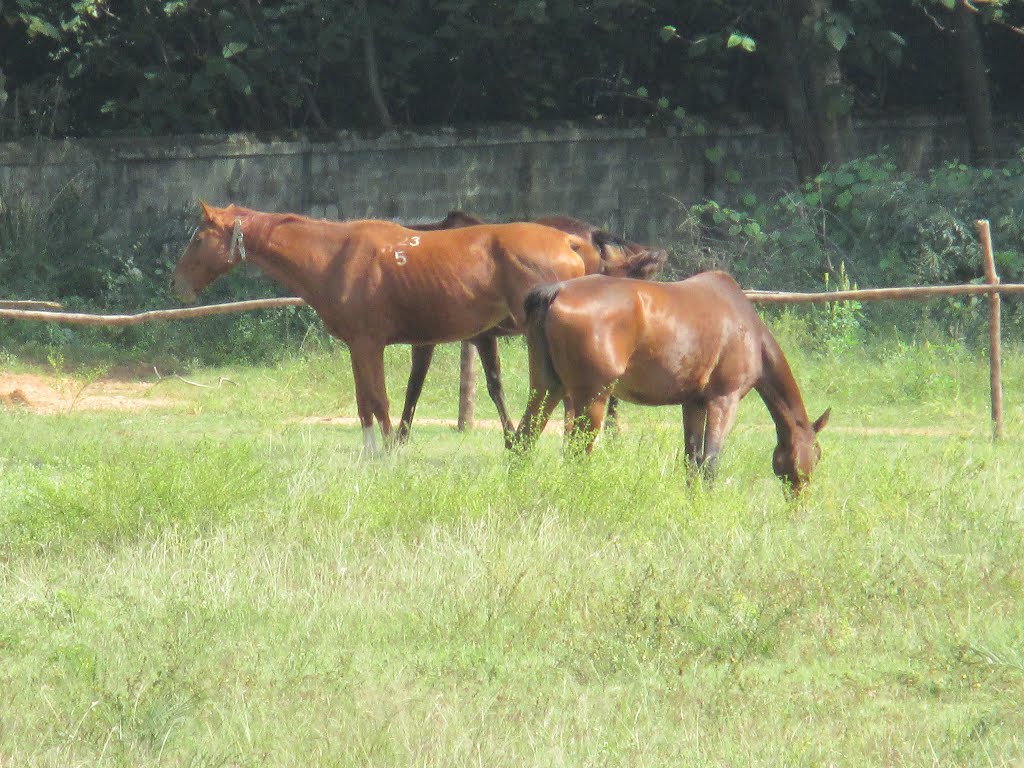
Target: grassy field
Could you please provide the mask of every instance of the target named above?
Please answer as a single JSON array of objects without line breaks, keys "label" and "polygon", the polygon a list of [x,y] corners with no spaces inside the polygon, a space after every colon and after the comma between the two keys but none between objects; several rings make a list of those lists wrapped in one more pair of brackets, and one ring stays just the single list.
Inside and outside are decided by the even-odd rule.
[{"label": "grassy field", "polygon": [[[416,428],[411,445],[373,460],[360,460],[358,427],[309,423],[310,416],[355,415],[351,378],[345,351],[307,356],[268,369],[193,370],[188,379],[221,387],[208,389],[165,378],[150,392],[179,402],[171,408],[123,413],[71,411],[47,416],[0,410],[0,765],[490,766],[843,765],[1004,765],[1024,761],[1024,355],[1015,350],[1005,361],[1009,437],[999,446],[989,440],[986,360],[974,351],[893,343],[826,356],[786,348],[813,417],[831,404],[833,419],[821,439],[824,457],[804,502],[789,506],[769,467],[774,431],[756,394],[745,401],[714,487],[688,486],[680,460],[679,411],[624,406],[625,428],[587,461],[563,460],[558,436],[545,436],[533,456],[512,460],[494,430],[461,435],[439,425]],[[457,349],[442,352],[418,415],[455,418]],[[524,402],[525,355],[514,343],[504,348],[510,404],[517,418]],[[399,411],[408,352],[389,354],[392,411]],[[481,385],[480,417],[494,414]]]}]

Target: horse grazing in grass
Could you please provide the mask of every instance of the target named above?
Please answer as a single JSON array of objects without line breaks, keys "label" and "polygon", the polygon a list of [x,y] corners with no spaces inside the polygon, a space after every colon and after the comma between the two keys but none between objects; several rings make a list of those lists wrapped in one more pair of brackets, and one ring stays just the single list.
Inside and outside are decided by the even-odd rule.
[{"label": "horse grazing in grass", "polygon": [[[588,239],[600,255],[600,274],[616,277],[650,279],[662,269],[667,260],[667,252],[662,249],[630,242],[583,221],[563,216],[539,218],[532,222]],[[466,341],[476,347],[481,360],[489,395],[496,406],[506,437],[510,436],[514,428],[507,412],[501,380],[497,341],[498,337],[522,333],[522,329],[510,317],[487,332]],[[412,362],[399,434],[401,440],[407,436],[434,352],[434,345],[412,346]],[[454,229],[483,224],[482,220],[471,214],[453,209],[441,221],[427,224],[409,225],[410,230],[429,231]],[[609,402],[608,419],[615,419],[616,404],[614,398]]]},{"label": "horse grazing in grass", "polygon": [[531,396],[516,437],[525,449],[533,443],[558,400],[565,398],[574,412],[574,429],[585,430],[585,449],[590,452],[601,425],[610,394],[643,405],[683,405],[685,455],[691,464],[712,474],[724,442],[734,422],[739,402],[753,388],[759,393],[775,423],[778,443],[773,456],[773,471],[799,493],[821,456],[816,436],[828,421],[830,409],[810,423],[798,388],[782,350],[737,283],[724,272],[706,272],[674,284],[587,277],[533,289],[526,299]]},{"label": "horse grazing in grass", "polygon": [[246,259],[303,299],[316,311],[331,334],[344,341],[350,350],[365,451],[377,451],[372,419],[376,418],[386,442],[392,434],[383,363],[384,346],[399,343],[427,345],[476,337],[510,317],[520,326],[525,320],[524,297],[535,286],[599,271],[600,255],[588,240],[536,224],[484,225],[446,231],[418,232],[384,221],[331,222],[290,214],[263,213],[231,205],[221,210],[202,203],[202,220],[172,275],[173,288],[183,301],[193,301],[204,287]]}]

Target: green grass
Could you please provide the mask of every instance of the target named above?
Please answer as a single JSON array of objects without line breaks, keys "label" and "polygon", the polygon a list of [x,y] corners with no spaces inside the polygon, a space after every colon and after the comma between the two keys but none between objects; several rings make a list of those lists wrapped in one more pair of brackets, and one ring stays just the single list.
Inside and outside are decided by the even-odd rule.
[{"label": "green grass", "polygon": [[[298,358],[275,367],[192,371],[188,379],[223,386],[207,390],[166,378],[152,392],[184,401],[171,411],[40,416],[0,409],[0,765],[539,765],[1012,764],[1024,755],[1024,411],[1020,403],[1024,356],[1015,350],[1005,360],[1008,438],[997,446],[989,441],[986,361],[959,346],[919,348],[895,344],[826,357],[786,346],[812,416],[833,405],[833,420],[821,439],[825,456],[803,503],[789,506],[769,469],[774,430],[755,394],[745,401],[714,486],[687,485],[679,454],[679,411],[624,407],[625,429],[585,461],[563,459],[558,437],[545,436],[532,456],[511,459],[493,430],[460,435],[443,426],[420,427],[409,446],[374,460],[359,460],[359,428],[302,422],[308,416],[355,415],[351,378],[345,352]],[[457,351],[441,352],[418,415],[455,418]],[[519,344],[503,347],[510,405],[517,418],[524,402],[525,363]],[[408,352],[400,348],[388,357],[393,412],[398,413]],[[938,428],[938,435],[863,433],[864,428]],[[493,418],[482,384],[477,414]]]}]

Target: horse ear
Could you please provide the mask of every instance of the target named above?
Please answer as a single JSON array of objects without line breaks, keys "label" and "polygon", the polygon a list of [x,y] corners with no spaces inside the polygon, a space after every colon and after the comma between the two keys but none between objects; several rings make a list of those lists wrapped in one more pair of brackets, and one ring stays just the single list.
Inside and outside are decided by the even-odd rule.
[{"label": "horse ear", "polygon": [[815,433],[820,432],[827,424],[829,420],[831,411],[831,406],[813,423],[812,428]]},{"label": "horse ear", "polygon": [[203,216],[206,221],[210,221],[212,222],[214,218],[213,214],[215,209],[203,200],[199,200],[199,205]]},{"label": "horse ear", "polygon": [[622,246],[608,242],[595,243],[601,256],[602,261],[606,264],[618,265],[627,263],[631,265],[635,259],[632,259]]}]

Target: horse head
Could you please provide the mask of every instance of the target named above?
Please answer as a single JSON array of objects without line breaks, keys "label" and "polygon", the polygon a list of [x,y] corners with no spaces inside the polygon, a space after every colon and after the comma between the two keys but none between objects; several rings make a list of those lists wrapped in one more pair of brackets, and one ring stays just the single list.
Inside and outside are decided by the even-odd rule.
[{"label": "horse head", "polygon": [[831,409],[829,408],[810,426],[799,426],[791,430],[787,441],[779,443],[774,452],[772,461],[774,473],[787,484],[794,495],[799,494],[807,484],[811,474],[821,457],[821,450],[817,440],[817,435],[828,423]]},{"label": "horse head", "polygon": [[233,207],[218,209],[200,201],[202,219],[174,270],[171,279],[173,292],[184,302],[192,303],[206,286],[245,259],[245,246],[242,234],[241,219]]},{"label": "horse head", "polygon": [[601,253],[604,274],[615,277],[626,277],[647,280],[653,278],[667,263],[667,252],[663,249],[630,242],[602,230],[595,230],[591,236],[594,243],[599,249]]},{"label": "horse head", "polygon": [[589,239],[600,254],[601,262],[601,273],[613,277],[627,277],[646,280],[652,278],[663,268],[667,261],[667,252],[663,249],[657,248],[628,241],[586,222],[566,216],[552,216],[535,220],[538,223]]}]

